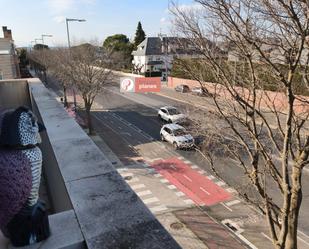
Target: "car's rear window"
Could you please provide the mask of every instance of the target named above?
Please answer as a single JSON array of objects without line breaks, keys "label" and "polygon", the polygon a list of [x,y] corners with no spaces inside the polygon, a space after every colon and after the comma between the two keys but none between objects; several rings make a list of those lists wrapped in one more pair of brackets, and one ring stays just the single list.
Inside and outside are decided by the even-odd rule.
[{"label": "car's rear window", "polygon": [[176,115],[181,113],[176,109],[172,108],[173,109],[168,109],[169,114],[172,115]]}]

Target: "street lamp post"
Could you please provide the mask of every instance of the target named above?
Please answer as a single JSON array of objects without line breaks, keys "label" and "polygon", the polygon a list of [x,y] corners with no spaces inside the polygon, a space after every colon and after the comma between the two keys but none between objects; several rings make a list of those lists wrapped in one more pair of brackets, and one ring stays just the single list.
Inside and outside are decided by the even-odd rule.
[{"label": "street lamp post", "polygon": [[[68,42],[69,54],[71,49],[70,38],[69,31],[69,27],[68,23],[71,21],[74,22],[72,21],[79,22],[84,22],[87,20],[83,19],[78,19],[70,18],[66,18],[66,22],[67,36]],[[77,103],[76,105],[76,95],[74,85],[72,89],[73,90],[74,106],[76,112]]]},{"label": "street lamp post", "polygon": [[45,45],[44,42],[44,37],[52,37],[52,35],[42,34],[41,36],[42,44]]}]

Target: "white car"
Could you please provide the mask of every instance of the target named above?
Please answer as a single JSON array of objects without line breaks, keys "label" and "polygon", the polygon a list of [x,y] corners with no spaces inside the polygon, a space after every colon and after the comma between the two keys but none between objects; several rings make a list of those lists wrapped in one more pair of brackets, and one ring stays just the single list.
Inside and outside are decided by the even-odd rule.
[{"label": "white car", "polygon": [[194,145],[194,138],[189,134],[187,132],[184,127],[181,126],[177,124],[165,124],[161,129],[160,133],[161,139],[162,141],[166,141],[170,143],[174,146],[175,149],[182,148],[192,148]]},{"label": "white car", "polygon": [[158,112],[158,117],[163,120],[164,120],[169,123],[180,123],[185,121],[186,120],[186,116],[178,111],[177,108],[169,106],[165,106],[165,107],[160,108]]}]

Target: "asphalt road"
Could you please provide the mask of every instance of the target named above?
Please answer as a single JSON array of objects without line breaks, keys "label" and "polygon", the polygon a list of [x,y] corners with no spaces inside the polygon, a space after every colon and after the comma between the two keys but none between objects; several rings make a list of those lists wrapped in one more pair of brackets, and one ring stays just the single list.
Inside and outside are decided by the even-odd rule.
[{"label": "asphalt road", "polygon": [[[172,105],[188,112],[190,108],[182,103],[171,99],[154,94],[136,94],[132,93],[120,94],[118,88],[111,88],[107,95],[106,93],[95,100],[102,105],[104,109],[108,110],[112,114],[117,116],[141,130],[143,135],[139,137],[127,135],[131,133],[130,132],[127,127],[123,127],[123,136],[128,143],[133,146],[140,143],[146,143],[145,136],[149,136],[155,140],[160,141],[159,131],[163,123],[157,118],[157,108],[167,105]],[[223,158],[217,165],[217,170],[223,180],[229,185],[237,189],[248,189],[247,177],[243,175],[243,170],[234,163],[229,160]],[[309,176],[308,172],[304,172],[303,179],[303,200],[299,222],[299,229],[309,235],[309,213]],[[205,158],[195,151],[178,151],[183,157],[191,161],[206,171],[211,172],[211,168]],[[277,196],[276,189],[271,190],[273,196]],[[109,123],[110,127],[116,124]],[[304,238],[309,238],[305,234]],[[108,119],[104,120],[108,123]]]}]

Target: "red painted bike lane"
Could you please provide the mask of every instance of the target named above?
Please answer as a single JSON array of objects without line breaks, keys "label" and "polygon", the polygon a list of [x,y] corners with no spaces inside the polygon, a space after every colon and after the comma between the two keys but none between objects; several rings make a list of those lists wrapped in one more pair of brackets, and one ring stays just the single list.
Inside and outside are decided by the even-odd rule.
[{"label": "red painted bike lane", "polygon": [[151,165],[154,169],[164,177],[172,184],[176,186],[178,189],[184,193],[198,205],[203,205],[210,206],[216,204],[220,202],[229,200],[231,196],[228,192],[210,180],[210,179],[194,170],[189,166],[185,163],[177,158],[171,158],[169,159],[161,160],[153,162]]}]

